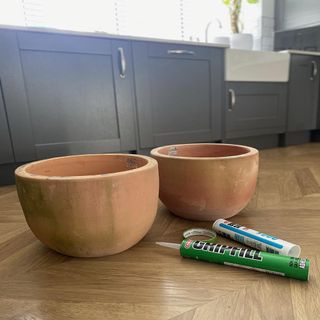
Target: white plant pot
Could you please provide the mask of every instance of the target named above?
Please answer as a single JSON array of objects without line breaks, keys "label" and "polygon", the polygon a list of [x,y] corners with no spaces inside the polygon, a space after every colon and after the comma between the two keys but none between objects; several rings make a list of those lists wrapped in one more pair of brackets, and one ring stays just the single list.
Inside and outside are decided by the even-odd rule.
[{"label": "white plant pot", "polygon": [[230,38],[226,36],[217,36],[213,38],[212,41],[213,43],[218,44],[230,46]]},{"label": "white plant pot", "polygon": [[252,50],[253,48],[253,38],[252,34],[246,33],[235,33],[237,34],[232,34],[230,38],[231,42],[231,48],[237,49]]}]

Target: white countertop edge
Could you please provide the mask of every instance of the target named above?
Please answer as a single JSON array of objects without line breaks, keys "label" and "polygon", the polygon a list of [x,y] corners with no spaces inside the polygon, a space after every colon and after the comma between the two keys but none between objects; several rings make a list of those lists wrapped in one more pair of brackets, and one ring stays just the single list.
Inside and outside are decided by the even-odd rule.
[{"label": "white countertop edge", "polygon": [[125,40],[144,41],[162,43],[167,43],[181,45],[185,45],[200,46],[218,48],[229,48],[229,46],[227,45],[216,43],[212,43],[198,42],[178,40],[166,39],[152,38],[121,35],[110,34],[102,32],[87,32],[67,30],[39,27],[29,27],[5,25],[0,25],[0,30],[24,31],[29,32],[35,32],[55,34],[82,36],[100,38],[105,38],[121,40]]},{"label": "white countertop edge", "polygon": [[320,56],[320,52],[311,51],[295,50],[282,50],[284,51],[277,51],[280,53],[299,54],[297,55],[307,55]]}]

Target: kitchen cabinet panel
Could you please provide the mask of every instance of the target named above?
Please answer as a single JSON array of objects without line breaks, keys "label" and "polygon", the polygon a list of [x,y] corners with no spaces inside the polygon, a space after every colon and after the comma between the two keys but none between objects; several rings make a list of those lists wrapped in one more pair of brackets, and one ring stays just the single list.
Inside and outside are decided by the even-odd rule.
[{"label": "kitchen cabinet panel", "polygon": [[[27,100],[27,107],[30,119],[29,124],[32,128],[32,146],[35,151],[35,158],[38,159],[70,154],[116,152],[136,149],[135,140],[133,97],[133,85],[130,43],[126,41],[122,41],[50,34],[43,34],[18,32],[18,45]],[[121,65],[120,58],[124,60]]]},{"label": "kitchen cabinet panel", "polygon": [[18,162],[34,160],[35,158],[35,152],[33,142],[32,127],[30,119],[24,81],[23,73],[20,60],[20,53],[17,45],[16,32],[8,30],[0,30],[0,73],[3,96],[5,102],[7,115],[10,128],[13,147],[14,148],[15,160]]},{"label": "kitchen cabinet panel", "polygon": [[320,50],[320,28],[318,25],[317,27],[305,28],[287,31],[281,31],[275,32],[275,37],[274,46],[276,51],[291,49],[309,51],[316,51]]},{"label": "kitchen cabinet panel", "polygon": [[223,72],[223,50],[193,46],[185,46],[169,44],[161,44],[134,42],[133,47],[138,121],[139,125],[139,140],[141,148],[149,148],[164,144],[209,141],[221,139],[221,115]]},{"label": "kitchen cabinet panel", "polygon": [[275,51],[279,51],[284,50],[291,49],[295,48],[295,33],[292,31],[283,31],[281,32],[275,32],[274,41],[274,49]]},{"label": "kitchen cabinet panel", "polygon": [[10,163],[14,162],[14,157],[12,148],[11,141],[7,119],[5,107],[3,99],[3,94],[1,84],[0,82],[0,164]]},{"label": "kitchen cabinet panel", "polygon": [[25,80],[36,148],[41,148],[41,146],[55,143],[66,144],[84,141],[94,141],[101,140],[106,137],[117,140],[119,136],[117,123],[113,81],[111,56],[81,54],[75,53],[36,51],[28,51],[22,50],[21,55],[22,63],[25,75]]},{"label": "kitchen cabinet panel", "polygon": [[275,83],[227,82],[226,89],[226,96],[227,104],[225,112],[226,126],[225,138],[233,138],[255,136],[267,134],[281,133],[285,131],[286,117],[286,83]]},{"label": "kitchen cabinet panel", "polygon": [[319,75],[320,61],[319,57],[304,55],[291,55],[290,74],[288,89],[288,115],[287,130],[288,132],[308,130],[316,129],[317,125],[317,117],[319,102]]},{"label": "kitchen cabinet panel", "polygon": [[295,48],[299,50],[310,51],[317,51],[318,49],[318,37],[320,37],[320,29],[318,28],[306,28],[308,29],[297,30],[295,33]]}]

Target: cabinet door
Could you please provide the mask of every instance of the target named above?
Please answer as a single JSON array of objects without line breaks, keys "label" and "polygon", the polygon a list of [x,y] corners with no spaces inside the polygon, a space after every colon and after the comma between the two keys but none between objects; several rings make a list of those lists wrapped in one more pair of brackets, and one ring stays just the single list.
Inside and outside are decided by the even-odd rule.
[{"label": "cabinet door", "polygon": [[246,137],[251,136],[266,134],[280,133],[285,131],[286,113],[286,83],[272,83],[228,82],[226,88],[227,101],[226,120],[226,138]]},{"label": "cabinet door", "polygon": [[13,163],[14,159],[11,142],[7,120],[7,118],[4,105],[2,88],[0,82],[0,164],[9,163]]},{"label": "cabinet door", "polygon": [[[26,93],[28,111],[32,128],[32,140],[37,159],[63,155],[85,153],[115,152],[135,149],[134,118],[133,114],[132,69],[130,62],[130,45],[125,41],[111,41],[106,39],[26,32],[18,32],[17,36]],[[127,60],[120,64],[120,58]]]},{"label": "cabinet door", "polygon": [[176,143],[201,142],[217,140],[221,139],[221,92],[223,80],[223,50],[193,46],[184,46],[178,45],[134,42],[133,46],[137,107],[139,126],[140,148],[148,148],[160,145]]},{"label": "cabinet door", "polygon": [[288,122],[287,131],[298,131],[315,129],[317,125],[317,114],[319,98],[319,58],[313,56],[291,55],[290,73],[288,97]]},{"label": "cabinet door", "polygon": [[30,161],[35,159],[35,152],[34,148],[31,124],[28,107],[26,94],[24,85],[23,74],[21,66],[20,57],[16,39],[16,34],[14,31],[4,30],[0,30],[0,73],[3,98],[5,102],[6,110],[10,127],[11,136],[14,152],[16,162]]}]

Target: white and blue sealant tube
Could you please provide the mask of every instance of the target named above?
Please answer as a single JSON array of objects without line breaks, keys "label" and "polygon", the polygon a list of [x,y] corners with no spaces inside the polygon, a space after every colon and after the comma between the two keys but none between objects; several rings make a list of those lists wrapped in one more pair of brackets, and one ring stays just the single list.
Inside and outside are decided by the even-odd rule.
[{"label": "white and blue sealant tube", "polygon": [[301,252],[300,246],[280,239],[276,237],[260,232],[232,222],[224,219],[217,219],[213,224],[213,229],[220,235],[231,239],[257,249],[261,251],[295,257],[299,257]]}]

